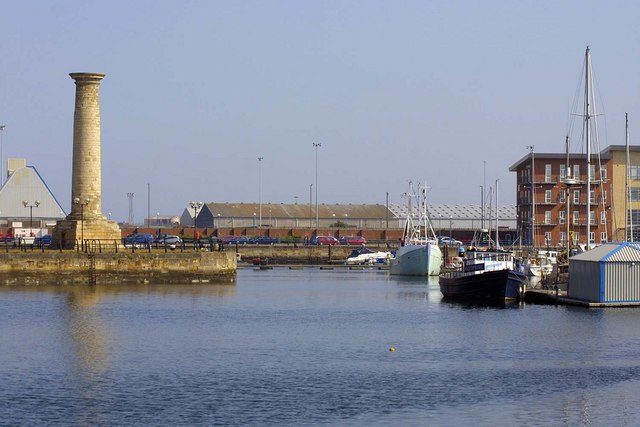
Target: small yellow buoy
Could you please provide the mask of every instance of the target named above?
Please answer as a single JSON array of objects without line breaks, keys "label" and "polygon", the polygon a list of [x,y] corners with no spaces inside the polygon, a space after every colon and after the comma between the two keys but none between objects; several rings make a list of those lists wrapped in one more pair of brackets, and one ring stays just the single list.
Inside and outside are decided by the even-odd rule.
[{"label": "small yellow buoy", "polygon": [[395,347],[390,347],[389,350],[391,352],[395,352],[396,351]]}]

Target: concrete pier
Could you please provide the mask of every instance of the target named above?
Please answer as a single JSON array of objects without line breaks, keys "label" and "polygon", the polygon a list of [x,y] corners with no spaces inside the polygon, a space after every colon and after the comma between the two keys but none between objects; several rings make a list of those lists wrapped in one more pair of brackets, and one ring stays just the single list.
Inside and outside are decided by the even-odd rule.
[{"label": "concrete pier", "polygon": [[104,284],[115,285],[125,283],[173,283],[177,284],[196,283],[227,282],[234,281],[237,266],[234,254],[213,252],[149,252],[141,251],[133,252],[88,253],[68,251],[61,252],[53,251],[0,253],[0,285],[53,285],[76,284]]}]

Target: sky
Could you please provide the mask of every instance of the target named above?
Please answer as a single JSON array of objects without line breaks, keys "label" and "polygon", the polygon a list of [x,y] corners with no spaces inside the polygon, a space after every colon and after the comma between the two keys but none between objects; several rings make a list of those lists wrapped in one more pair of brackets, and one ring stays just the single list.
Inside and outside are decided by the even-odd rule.
[{"label": "sky", "polygon": [[534,146],[536,152],[562,152],[587,44],[591,48],[594,71],[599,90],[601,147],[624,143],[624,114],[628,112],[632,145],[640,119],[640,25],[640,2],[626,1],[277,1],[91,1],[7,1],[3,2],[0,24],[0,123],[6,126],[2,136],[3,158],[18,157],[35,166],[64,209],[70,211],[73,114],[75,87],[70,72],[105,72],[100,91],[102,130],[102,207],[118,221],[128,220],[128,193],[133,193],[134,221],[140,223],[148,215],[180,215],[188,202],[309,203],[310,195],[320,203],[386,203],[401,203],[409,181],[427,183],[430,204],[479,204],[481,189],[499,184],[499,204],[515,204],[515,174],[507,170]]}]

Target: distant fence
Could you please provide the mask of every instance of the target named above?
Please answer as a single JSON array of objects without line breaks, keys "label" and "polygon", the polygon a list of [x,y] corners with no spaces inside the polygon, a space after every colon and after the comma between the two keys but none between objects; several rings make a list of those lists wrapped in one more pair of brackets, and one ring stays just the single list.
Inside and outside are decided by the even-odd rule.
[{"label": "distant fence", "polygon": [[64,248],[61,242],[57,244],[35,243],[27,243],[21,239],[16,239],[15,241],[7,242],[0,242],[0,250],[4,250],[4,252],[17,251],[24,252],[49,251],[56,250],[54,251],[65,252],[74,251],[78,253],[109,253],[128,252],[132,253],[141,252],[151,252],[155,251],[172,252],[200,251],[211,252],[218,251],[222,248],[210,240],[201,241],[185,242],[176,245],[163,243],[146,243],[124,244],[122,240],[116,239],[95,239],[75,240],[72,247]]}]

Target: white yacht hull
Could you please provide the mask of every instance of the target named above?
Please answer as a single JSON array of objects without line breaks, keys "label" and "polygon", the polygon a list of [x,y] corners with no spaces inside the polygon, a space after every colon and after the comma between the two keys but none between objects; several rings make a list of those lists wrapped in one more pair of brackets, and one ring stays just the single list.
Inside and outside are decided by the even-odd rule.
[{"label": "white yacht hull", "polygon": [[395,257],[390,260],[390,265],[389,270],[391,275],[432,276],[436,276],[440,274],[442,259],[442,254],[439,247],[434,244],[428,244],[424,245],[409,245],[401,246],[397,251]]}]

